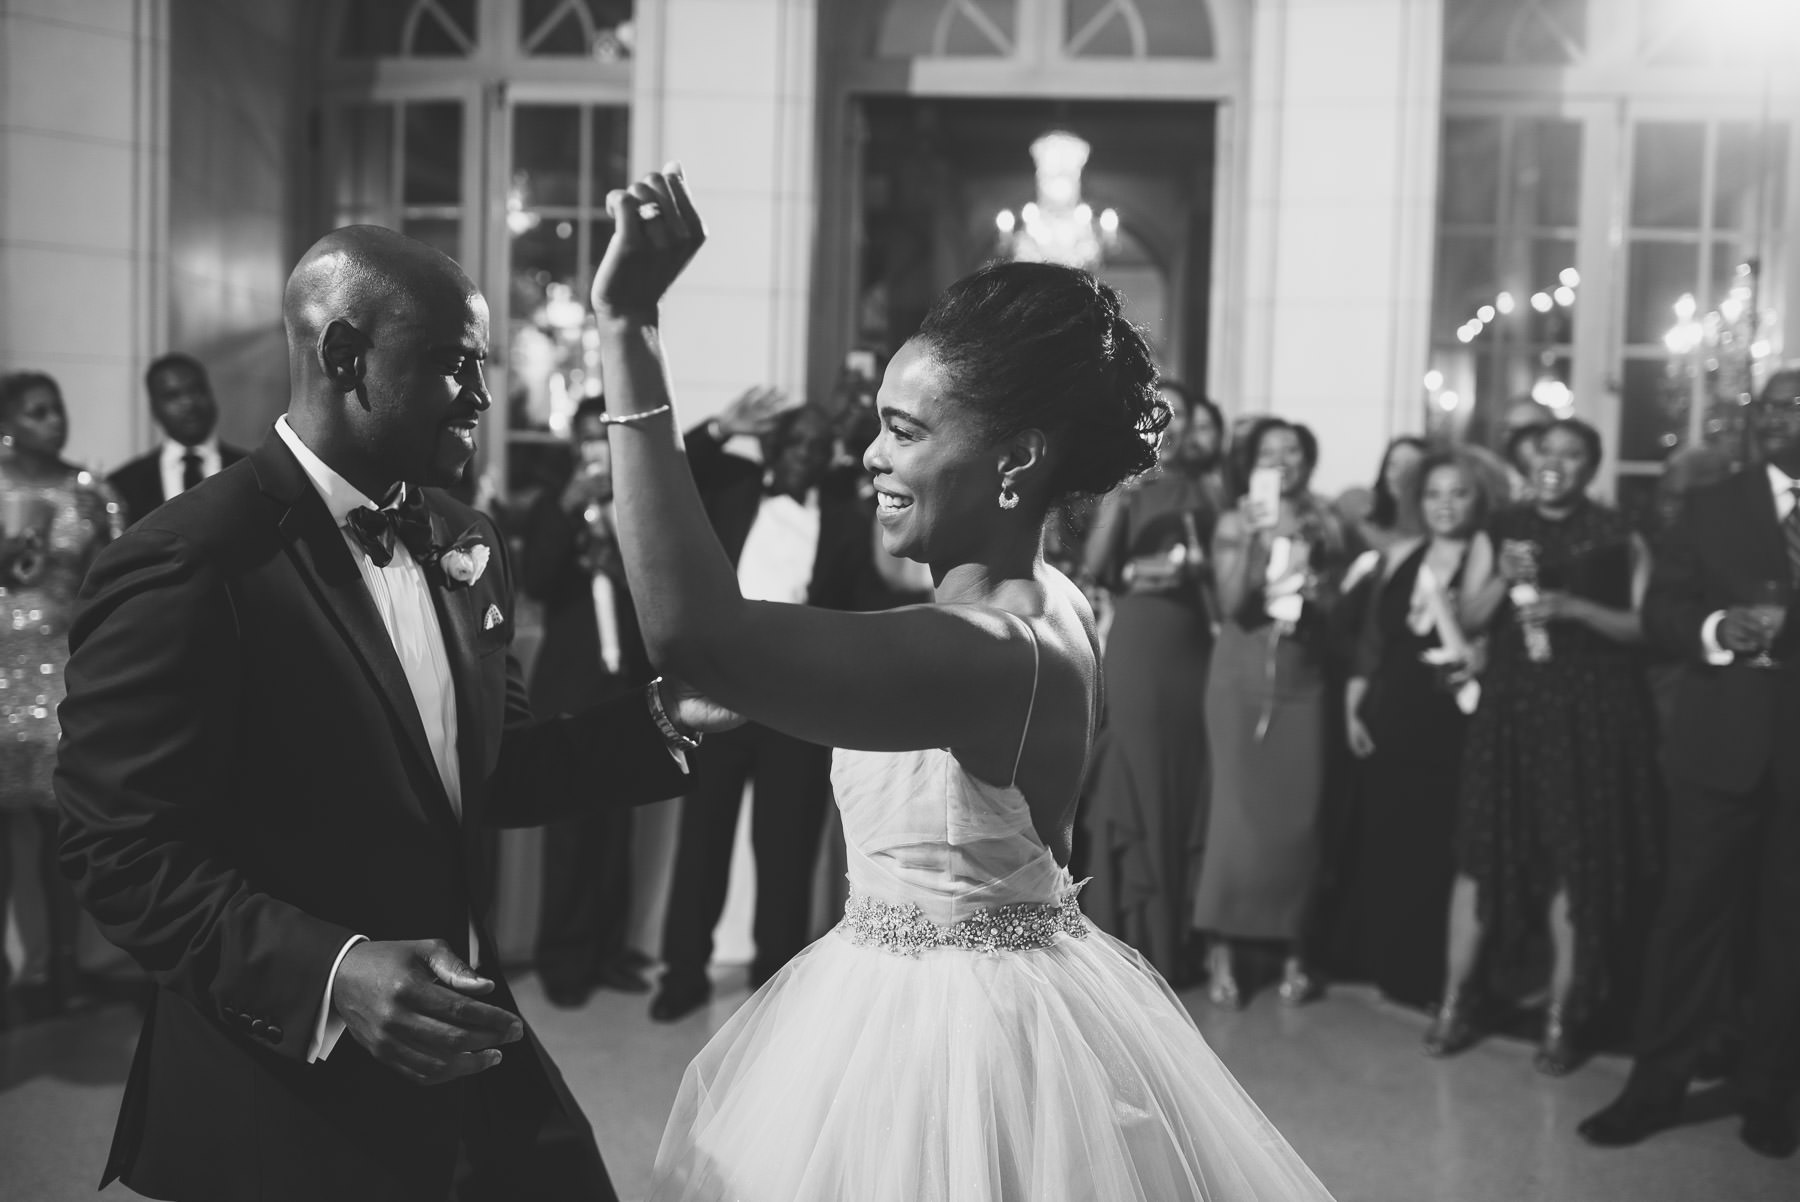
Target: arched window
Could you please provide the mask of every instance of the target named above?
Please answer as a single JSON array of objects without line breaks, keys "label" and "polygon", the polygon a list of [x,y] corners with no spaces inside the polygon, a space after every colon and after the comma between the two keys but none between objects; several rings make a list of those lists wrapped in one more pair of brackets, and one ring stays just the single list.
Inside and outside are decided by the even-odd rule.
[{"label": "arched window", "polygon": [[1446,61],[1459,64],[1499,64],[1521,66],[1561,66],[1578,62],[1586,55],[1588,0],[1447,0],[1444,19]]},{"label": "arched window", "polygon": [[1216,38],[1208,0],[890,0],[878,27],[874,57],[885,60],[927,58],[1036,58],[1053,56],[1068,59],[1211,59],[1216,57]]}]

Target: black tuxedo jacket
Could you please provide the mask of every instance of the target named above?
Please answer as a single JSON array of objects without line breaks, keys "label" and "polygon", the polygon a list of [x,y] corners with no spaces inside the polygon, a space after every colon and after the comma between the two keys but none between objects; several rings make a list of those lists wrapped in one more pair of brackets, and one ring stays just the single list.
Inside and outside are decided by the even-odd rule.
[{"label": "black tuxedo jacket", "polygon": [[[864,569],[871,563],[872,516],[859,505],[850,482],[829,477],[819,487],[820,533],[806,604],[824,608],[858,609]],[[763,498],[764,465],[728,452],[700,426],[686,433],[685,444],[689,465],[713,528],[733,566],[737,564]]]},{"label": "black tuxedo jacket", "polygon": [[622,575],[614,579],[615,609],[619,621],[620,668],[617,674],[607,672],[602,656],[590,574],[579,559],[584,520],[563,510],[558,489],[547,489],[527,513],[520,579],[524,590],[544,605],[544,633],[531,684],[531,700],[537,714],[549,715],[590,706],[649,680],[655,675],[642,640],[634,606]]},{"label": "black tuxedo jacket", "polygon": [[[441,938],[466,955],[470,914],[480,927],[490,897],[478,827],[535,824],[593,806],[623,806],[680,794],[685,781],[636,695],[572,717],[533,722],[513,655],[514,583],[503,540],[486,517],[431,489],[425,493],[438,543],[475,529],[493,550],[487,570],[472,586],[454,587],[428,572],[455,682],[463,817],[452,814],[398,658],[344,539],[291,451],[273,434],[251,457],[165,504],[104,551],[89,574],[71,640],[56,789],[63,811],[61,866],[108,938],[131,954],[157,985],[129,1077],[106,1174],[152,1196],[188,1199],[372,1199],[445,1193],[461,1124],[505,1072],[509,1129],[523,1147],[536,1131],[572,1121],[591,1150],[592,1134],[534,1036],[508,1049],[501,1068],[444,1086],[418,1087],[378,1064],[347,1034],[324,1062],[304,1059],[334,958],[352,933],[376,940]],[[586,1194],[612,1198],[596,1151]],[[499,957],[483,933],[480,962],[494,975]],[[489,1000],[513,1008],[503,981]]]},{"label": "black tuxedo jacket", "polygon": [[1665,749],[1670,771],[1695,784],[1732,793],[1753,789],[1773,764],[1789,782],[1800,784],[1800,745],[1793,722],[1800,710],[1800,614],[1788,622],[1774,652],[1787,665],[1777,670],[1707,664],[1700,630],[1711,613],[1751,601],[1759,582],[1789,579],[1790,567],[1768,476],[1761,466],[1752,466],[1725,480],[1689,494],[1683,511],[1658,550],[1644,607],[1645,629],[1653,644],[1684,663]]},{"label": "black tuxedo jacket", "polygon": [[[160,460],[161,446],[154,450],[128,461],[106,478],[124,504],[127,524],[135,523],[169,499],[164,494]],[[222,442],[219,444],[222,468],[227,468],[246,457],[246,452]]]}]

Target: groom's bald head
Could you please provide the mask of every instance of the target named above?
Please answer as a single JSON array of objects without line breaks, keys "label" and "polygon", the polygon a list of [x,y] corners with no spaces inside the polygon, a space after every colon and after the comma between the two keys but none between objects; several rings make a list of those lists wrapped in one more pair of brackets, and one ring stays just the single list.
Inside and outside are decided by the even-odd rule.
[{"label": "groom's bald head", "polygon": [[472,421],[489,403],[480,365],[487,351],[488,317],[485,300],[456,262],[431,246],[379,226],[350,226],[331,232],[309,249],[291,274],[284,296],[284,319],[289,345],[291,395],[288,419],[316,451],[321,443],[358,473],[353,477],[329,457],[325,460],[365,490],[401,481],[444,484],[455,478],[473,450]]}]

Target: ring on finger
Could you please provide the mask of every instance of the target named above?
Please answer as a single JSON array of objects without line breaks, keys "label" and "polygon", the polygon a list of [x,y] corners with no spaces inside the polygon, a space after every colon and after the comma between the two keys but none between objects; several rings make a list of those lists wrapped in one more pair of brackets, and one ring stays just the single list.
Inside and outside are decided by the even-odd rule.
[{"label": "ring on finger", "polygon": [[643,221],[653,221],[660,217],[662,210],[659,204],[653,201],[640,204],[637,209],[639,219]]}]

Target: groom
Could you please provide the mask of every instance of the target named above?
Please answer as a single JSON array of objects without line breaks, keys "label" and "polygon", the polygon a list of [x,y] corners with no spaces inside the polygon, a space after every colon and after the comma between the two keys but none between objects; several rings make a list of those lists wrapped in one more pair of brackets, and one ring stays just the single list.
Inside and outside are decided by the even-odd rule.
[{"label": "groom", "polygon": [[693,730],[732,721],[704,702],[651,688],[581,713],[533,722],[511,648],[514,580],[503,540],[489,519],[432,488],[454,480],[472,453],[479,416],[491,403],[482,372],[489,337],[486,302],[454,261],[386,229],[350,226],[321,239],[294,270],[284,298],[292,399],[274,432],[249,458],[161,507],[100,556],[84,586],[84,610],[73,631],[56,790],[64,813],[61,864],[108,938],[132,955],[157,984],[132,1066],[105,1175],[153,1197],[179,1199],[613,1199],[590,1129],[549,1058],[519,1017],[483,920],[494,890],[479,849],[481,825],[524,825],[680,794]]}]

